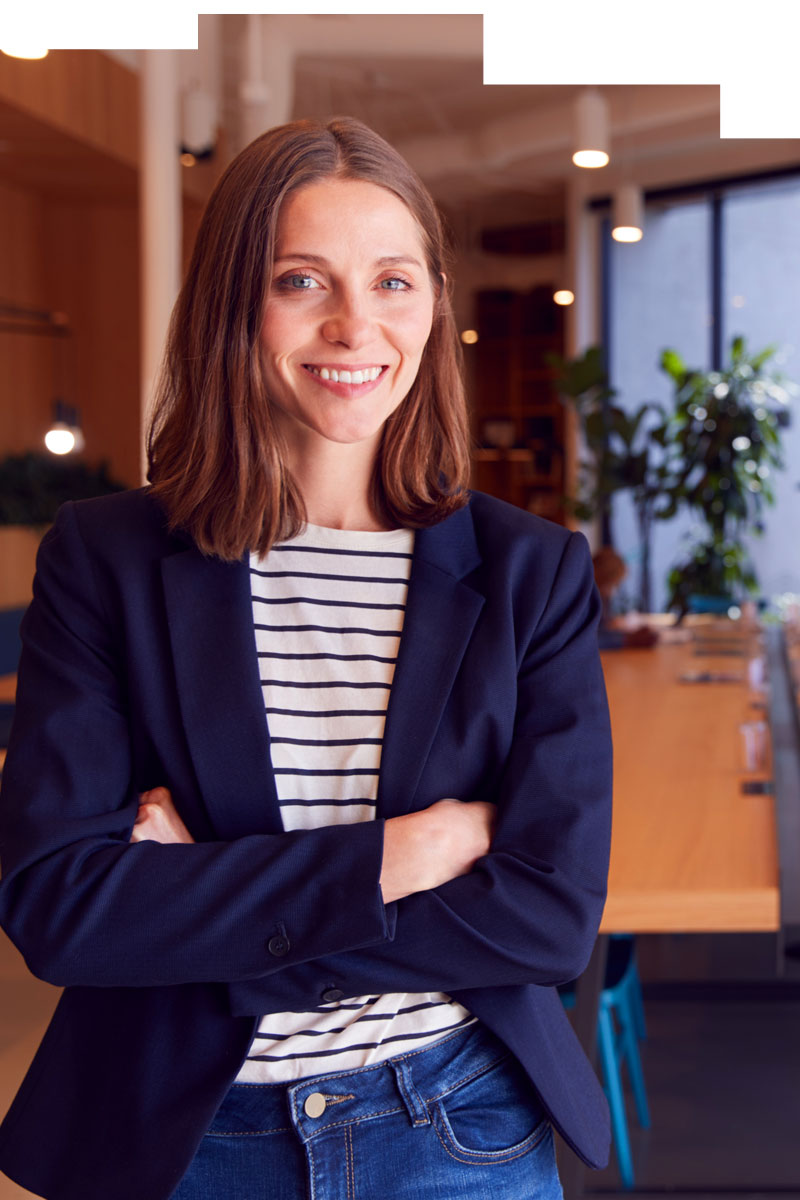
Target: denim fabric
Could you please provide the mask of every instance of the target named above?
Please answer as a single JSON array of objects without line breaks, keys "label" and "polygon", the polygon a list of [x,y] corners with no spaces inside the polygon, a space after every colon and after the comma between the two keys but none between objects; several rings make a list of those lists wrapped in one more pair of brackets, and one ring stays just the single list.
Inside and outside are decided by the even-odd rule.
[{"label": "denim fabric", "polygon": [[561,1200],[551,1128],[525,1073],[499,1041],[477,1024],[421,1050],[402,1054],[377,1065],[340,1073],[329,1073],[287,1085],[233,1084],[172,1200],[376,1200],[553,1200]]}]

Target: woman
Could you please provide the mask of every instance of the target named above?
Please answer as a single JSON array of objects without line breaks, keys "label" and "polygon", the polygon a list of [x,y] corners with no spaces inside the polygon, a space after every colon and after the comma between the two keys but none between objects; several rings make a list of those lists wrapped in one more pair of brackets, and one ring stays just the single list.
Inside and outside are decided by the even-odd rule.
[{"label": "woman", "polygon": [[610,821],[610,742],[595,636],[599,610],[585,540],[467,488],[466,420],[439,219],[430,197],[403,159],[358,121],[284,125],[256,140],[231,165],[212,196],[174,317],[150,446],[150,489],[63,508],[39,555],[34,602],[25,620],[17,715],[4,776],[0,916],[34,972],[67,989],[0,1134],[0,1168],[31,1190],[54,1200],[346,1197],[558,1196],[550,1124],[593,1166],[605,1162],[608,1134],[604,1102],[552,985],[576,976],[589,955],[603,905]]}]

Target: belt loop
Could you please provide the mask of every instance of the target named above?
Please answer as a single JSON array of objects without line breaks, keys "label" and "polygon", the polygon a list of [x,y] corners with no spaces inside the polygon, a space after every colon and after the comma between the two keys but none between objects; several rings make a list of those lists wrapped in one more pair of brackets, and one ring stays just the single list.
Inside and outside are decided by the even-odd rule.
[{"label": "belt loop", "polygon": [[419,1126],[430,1124],[430,1117],[426,1106],[413,1081],[410,1063],[406,1059],[398,1057],[388,1060],[395,1074],[398,1088],[408,1112],[412,1125]]}]

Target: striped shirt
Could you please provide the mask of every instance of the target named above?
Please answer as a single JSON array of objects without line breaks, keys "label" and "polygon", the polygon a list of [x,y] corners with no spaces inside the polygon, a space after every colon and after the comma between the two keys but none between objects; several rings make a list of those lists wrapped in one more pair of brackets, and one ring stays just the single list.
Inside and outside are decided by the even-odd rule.
[{"label": "striped shirt", "polygon": [[[374,819],[384,726],[403,624],[414,540],[413,531],[368,532],[331,529],[308,525],[297,538],[274,546],[264,558],[250,557],[251,591],[256,646],[277,791],[284,829],[293,830]],[[475,1018],[444,993],[394,993],[359,997],[320,1005],[309,1012],[272,1014],[262,1018],[248,1056],[238,1076],[238,1082],[280,1082],[341,1069],[350,1070],[426,1044]]]}]

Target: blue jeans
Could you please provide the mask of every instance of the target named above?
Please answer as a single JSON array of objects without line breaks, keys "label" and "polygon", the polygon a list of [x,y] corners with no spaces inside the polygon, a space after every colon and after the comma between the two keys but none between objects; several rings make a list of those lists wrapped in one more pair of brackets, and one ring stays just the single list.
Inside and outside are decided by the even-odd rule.
[{"label": "blue jeans", "polygon": [[561,1200],[551,1127],[526,1074],[505,1047],[478,1023],[420,1050],[401,1054],[382,1063],[342,1073],[329,1073],[290,1084],[233,1084],[171,1200]]}]

